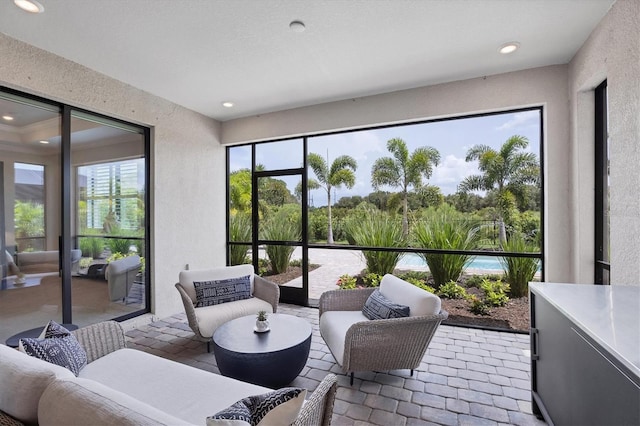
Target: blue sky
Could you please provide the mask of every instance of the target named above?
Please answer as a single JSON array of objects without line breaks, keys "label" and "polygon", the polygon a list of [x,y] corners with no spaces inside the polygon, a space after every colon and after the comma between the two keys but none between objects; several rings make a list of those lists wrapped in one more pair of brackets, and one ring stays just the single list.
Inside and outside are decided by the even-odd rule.
[{"label": "blue sky", "polygon": [[[364,196],[373,191],[370,181],[371,169],[376,159],[390,155],[386,148],[387,140],[394,138],[401,138],[406,142],[410,152],[421,146],[432,146],[440,152],[441,161],[428,181],[430,185],[439,186],[444,195],[455,193],[458,184],[467,176],[478,173],[477,162],[465,162],[466,151],[475,144],[485,144],[497,149],[510,137],[517,134],[527,137],[530,143],[528,150],[540,156],[540,118],[538,110],[528,111],[395,127],[346,133],[326,136],[310,137],[308,146],[309,152],[315,152],[332,161],[340,155],[350,155],[357,161],[356,184],[351,190],[345,187],[335,189],[332,194],[333,202],[344,196],[360,195]],[[302,145],[299,139],[257,145],[256,150],[257,163],[262,164],[269,170],[299,167],[302,162]],[[232,149],[230,161],[232,170],[243,168],[250,168],[250,147],[238,147]],[[310,195],[315,207],[326,205],[326,192],[322,189],[311,191]],[[296,176],[283,178],[290,190],[294,189],[300,178]],[[393,188],[380,188],[384,190],[397,191]]]}]

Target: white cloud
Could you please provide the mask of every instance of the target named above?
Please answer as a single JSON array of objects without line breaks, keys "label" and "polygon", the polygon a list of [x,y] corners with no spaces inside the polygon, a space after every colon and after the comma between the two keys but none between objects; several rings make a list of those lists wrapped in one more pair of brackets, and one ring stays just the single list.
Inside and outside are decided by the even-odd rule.
[{"label": "white cloud", "polygon": [[497,130],[508,130],[517,127],[533,125],[538,125],[539,112],[536,109],[531,111],[527,111],[516,113],[513,116],[510,120],[497,127]]},{"label": "white cloud", "polygon": [[477,173],[477,166],[476,162],[467,162],[462,158],[458,158],[451,154],[446,156],[442,162],[434,170],[434,172],[428,184],[435,186],[439,186],[444,195],[456,193],[458,184],[466,177]]}]

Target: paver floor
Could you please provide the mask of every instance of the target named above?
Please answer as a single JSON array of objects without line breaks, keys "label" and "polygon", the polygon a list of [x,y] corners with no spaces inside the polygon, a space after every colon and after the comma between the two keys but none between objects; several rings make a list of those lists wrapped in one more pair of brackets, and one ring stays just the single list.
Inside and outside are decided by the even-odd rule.
[{"label": "paver floor", "polygon": [[[318,309],[281,304],[277,312],[299,316],[309,321],[313,328],[311,350],[307,364],[291,385],[305,387],[312,392],[328,371],[337,374],[339,380],[332,425],[379,425],[383,426],[422,425],[540,425],[546,424],[531,414],[529,344],[529,336],[525,335],[440,325],[421,364],[412,377],[409,370],[356,373],[353,386],[349,386],[349,377],[342,373],[318,332]],[[207,353],[206,344],[195,340],[183,313],[165,319],[138,326],[127,331],[128,346],[219,374],[213,353]]]}]

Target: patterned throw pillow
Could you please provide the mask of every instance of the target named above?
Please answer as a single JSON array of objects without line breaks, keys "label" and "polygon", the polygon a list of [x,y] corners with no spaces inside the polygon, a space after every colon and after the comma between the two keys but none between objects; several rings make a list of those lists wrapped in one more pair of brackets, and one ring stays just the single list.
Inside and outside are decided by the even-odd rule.
[{"label": "patterned throw pillow", "polygon": [[362,310],[363,314],[370,320],[396,318],[408,317],[410,314],[410,310],[409,306],[402,305],[394,303],[382,295],[377,288],[368,298]]},{"label": "patterned throw pillow", "polygon": [[265,425],[289,425],[295,421],[302,407],[307,392],[306,389],[296,388],[284,388],[260,395],[250,396],[239,401],[227,408],[211,416],[206,419],[207,426],[221,425],[248,424],[252,426]]},{"label": "patterned throw pillow", "polygon": [[68,369],[77,376],[87,363],[87,358],[86,353],[75,337],[67,329],[51,320],[44,330],[44,338],[24,338],[19,340],[19,350],[29,355],[54,364],[64,367]]},{"label": "patterned throw pillow", "polygon": [[242,277],[211,281],[193,282],[196,295],[196,303],[195,307],[202,307],[251,298],[250,287],[250,275]]}]

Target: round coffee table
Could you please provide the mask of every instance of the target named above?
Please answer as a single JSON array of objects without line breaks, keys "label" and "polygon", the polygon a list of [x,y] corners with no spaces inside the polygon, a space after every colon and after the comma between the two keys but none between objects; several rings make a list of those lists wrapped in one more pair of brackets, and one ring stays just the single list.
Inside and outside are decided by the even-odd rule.
[{"label": "round coffee table", "polygon": [[305,365],[309,354],[312,328],[306,320],[291,315],[281,314],[270,314],[268,318],[270,325],[270,332],[258,333],[254,331],[256,316],[252,315],[234,319],[220,326],[213,334],[213,346],[218,368],[223,375],[251,383],[276,389],[290,384],[298,375]]}]

